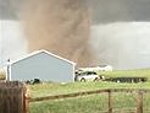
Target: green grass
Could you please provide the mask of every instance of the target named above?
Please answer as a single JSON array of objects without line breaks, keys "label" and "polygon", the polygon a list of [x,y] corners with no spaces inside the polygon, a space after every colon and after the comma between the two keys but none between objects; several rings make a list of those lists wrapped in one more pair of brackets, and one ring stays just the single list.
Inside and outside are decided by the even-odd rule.
[{"label": "green grass", "polygon": [[106,77],[113,77],[111,78],[120,77],[145,77],[149,79],[150,79],[150,69],[139,69],[137,70],[126,70],[122,71],[118,70],[119,71],[115,70],[117,71],[107,72],[96,72],[100,75],[104,75]]},{"label": "green grass", "polygon": [[[101,94],[86,96],[81,97],[66,99],[56,100],[33,103],[30,104],[30,113],[100,113],[100,111],[107,111],[108,109],[108,98],[106,93],[102,94]],[[128,108],[123,112],[127,113],[126,110],[131,108],[134,109],[136,108],[137,104],[136,97],[138,96],[135,94],[115,93],[117,94],[113,94],[113,109],[116,110],[121,110],[125,108]],[[144,100],[144,108],[149,108],[150,104],[149,100],[150,98],[150,97],[148,94]],[[147,111],[143,112],[146,113],[146,112]]]},{"label": "green grass", "polygon": [[0,75],[0,80],[5,80],[5,75]]},{"label": "green grass", "polygon": [[84,83],[80,82],[75,82],[77,83],[60,84],[46,83],[48,84],[44,83],[46,84],[32,85],[28,86],[30,90],[30,93],[32,97],[38,97],[54,95],[61,94],[66,94],[75,92],[84,91],[96,90],[103,89],[108,89],[121,88],[125,88],[130,89],[128,88],[141,89],[150,89],[150,82],[140,83],[122,83],[106,82],[82,82]]},{"label": "green grass", "polygon": [[[104,110],[107,109],[107,105],[105,104],[106,96],[103,97],[105,98],[101,98],[97,95],[95,95],[93,96],[83,97],[69,99],[53,101],[47,101],[43,103],[44,102],[42,102],[31,104],[30,109],[31,109],[31,113],[93,113],[93,109],[94,109],[94,113],[99,113],[100,110]],[[39,106],[43,106],[42,108]],[[38,108],[36,109],[33,108]]]},{"label": "green grass", "polygon": [[[99,113],[101,111],[107,111],[108,109],[107,101],[108,99],[106,95],[107,94],[97,94],[99,95],[94,95],[90,96],[75,98],[62,100],[52,101],[41,102],[37,103],[31,104],[30,108],[32,112],[33,113],[39,113],[44,111],[48,111],[46,113],[49,111],[51,111],[51,113]],[[118,95],[120,94],[112,96],[114,100],[113,103],[113,107],[117,108],[128,107],[135,107],[136,105],[135,99],[134,99],[133,95]],[[41,109],[40,105],[44,107]],[[38,109],[33,109],[36,107]],[[123,104],[120,104],[121,103]]]},{"label": "green grass", "polygon": [[[107,103],[108,99],[108,94],[104,93],[102,94],[98,94],[87,96],[80,97],[67,99],[54,100],[50,101],[46,101],[40,102],[30,103],[30,113],[100,113],[100,111],[107,111],[108,107]],[[143,83],[124,83],[104,82],[80,82],[63,84],[53,83],[47,83],[35,85],[29,85],[30,93],[31,97],[36,98],[34,97],[39,97],[52,95],[65,94],[76,92],[103,89],[125,88],[130,89],[132,88],[137,89],[150,89],[150,81]],[[113,107],[117,109],[121,110],[124,108],[133,108],[137,106],[137,94],[124,93],[120,92],[121,93],[114,93],[113,96]],[[150,70],[146,69],[142,70],[136,70],[124,71],[104,72],[99,74],[103,74],[108,77],[120,77],[125,76],[130,77],[128,76],[139,77],[145,77],[150,78]],[[144,97],[144,108],[149,108],[150,106],[150,95],[146,94]],[[116,112],[114,113],[120,113],[120,111]],[[145,110],[144,113],[148,113]]]}]

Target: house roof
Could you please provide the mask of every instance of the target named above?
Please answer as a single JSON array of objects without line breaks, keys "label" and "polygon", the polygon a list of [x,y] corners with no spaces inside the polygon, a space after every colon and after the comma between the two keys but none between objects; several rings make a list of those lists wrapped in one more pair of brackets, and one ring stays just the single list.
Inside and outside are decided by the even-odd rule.
[{"label": "house roof", "polygon": [[17,60],[10,62],[11,65],[21,61],[28,58],[41,53],[45,53],[56,58],[64,61],[70,64],[75,65],[76,65],[76,63],[67,59],[61,57],[50,52],[46,50],[38,50],[36,51],[35,51]]}]

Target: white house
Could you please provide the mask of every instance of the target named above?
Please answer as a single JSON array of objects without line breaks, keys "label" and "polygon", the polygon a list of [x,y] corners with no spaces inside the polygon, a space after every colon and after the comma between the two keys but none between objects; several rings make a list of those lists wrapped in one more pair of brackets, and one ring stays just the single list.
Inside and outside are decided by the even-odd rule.
[{"label": "white house", "polygon": [[53,54],[45,50],[40,50],[35,52],[34,52],[26,56],[25,57],[18,60],[10,63],[9,76],[11,76],[6,78],[9,78],[11,80],[19,80],[21,81],[32,80],[36,78],[38,78],[43,81],[61,82],[73,82],[74,80],[74,75],[75,65],[77,65],[73,62],[56,55]]}]

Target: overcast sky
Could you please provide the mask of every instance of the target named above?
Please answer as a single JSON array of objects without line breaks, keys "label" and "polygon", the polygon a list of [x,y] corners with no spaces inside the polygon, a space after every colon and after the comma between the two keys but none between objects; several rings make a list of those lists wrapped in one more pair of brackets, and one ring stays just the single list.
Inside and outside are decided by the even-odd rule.
[{"label": "overcast sky", "polygon": [[[87,1],[89,5],[92,9],[92,16],[93,22],[94,24],[99,23],[107,23],[119,21],[150,21],[150,13],[149,15],[150,7],[150,0],[87,0]],[[19,12],[24,0],[0,0],[0,18],[11,19],[17,19],[19,14]]]},{"label": "overcast sky", "polygon": [[92,20],[91,36],[91,40],[90,42],[93,47],[95,51],[95,53],[99,58],[99,62],[102,63],[110,64],[117,69],[125,69],[146,68],[150,68],[150,44],[149,46],[150,38],[150,31],[149,33],[150,27],[150,12],[149,14],[150,8],[150,0],[88,0],[89,6],[91,10]]},{"label": "overcast sky", "polygon": [[93,22],[94,24],[105,23],[109,23],[121,21],[150,21],[150,12],[149,14],[150,8],[150,0],[88,0],[90,8],[91,6],[92,8],[92,14]]}]

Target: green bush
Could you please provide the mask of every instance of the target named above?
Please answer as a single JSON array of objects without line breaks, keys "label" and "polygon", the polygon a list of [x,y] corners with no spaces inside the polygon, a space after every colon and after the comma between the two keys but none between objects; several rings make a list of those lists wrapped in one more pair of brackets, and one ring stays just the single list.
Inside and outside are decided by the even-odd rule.
[{"label": "green bush", "polygon": [[0,80],[5,80],[6,78],[6,74],[4,73],[0,73]]}]

